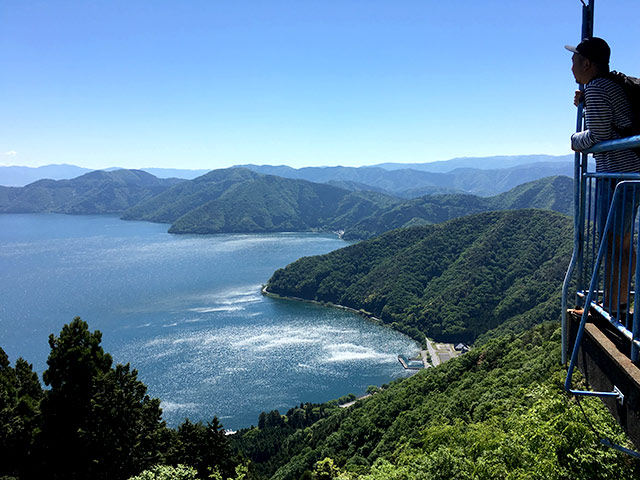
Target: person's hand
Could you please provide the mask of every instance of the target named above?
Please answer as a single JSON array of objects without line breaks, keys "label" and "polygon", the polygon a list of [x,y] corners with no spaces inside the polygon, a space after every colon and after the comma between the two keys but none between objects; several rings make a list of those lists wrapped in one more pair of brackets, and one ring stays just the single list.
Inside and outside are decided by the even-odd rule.
[{"label": "person's hand", "polygon": [[583,93],[581,90],[577,90],[575,91],[574,100],[574,104],[576,107],[582,102],[583,98]]}]

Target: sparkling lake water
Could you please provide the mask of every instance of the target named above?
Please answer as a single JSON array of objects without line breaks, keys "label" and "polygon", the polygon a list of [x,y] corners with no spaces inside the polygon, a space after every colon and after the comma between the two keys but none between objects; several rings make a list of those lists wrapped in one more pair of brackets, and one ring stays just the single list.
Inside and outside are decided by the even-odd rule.
[{"label": "sparkling lake water", "polygon": [[123,221],[113,216],[72,216],[48,214],[0,214],[0,345],[8,354],[12,365],[22,355],[40,375],[46,368],[49,333],[59,334],[63,325],[78,315],[88,322],[90,330],[102,331],[102,347],[119,363],[132,363],[151,396],[161,398],[164,417],[170,426],[176,426],[187,417],[194,421],[209,421],[216,415],[228,430],[257,424],[259,412],[277,409],[282,413],[303,402],[323,402],[351,393],[361,396],[369,385],[379,385],[409,374],[398,363],[397,355],[414,355],[419,347],[411,339],[349,312],[295,301],[271,299],[260,294],[261,287],[275,270],[301,257],[326,253],[348,245],[334,235],[303,233],[251,235],[168,235],[168,225]]}]

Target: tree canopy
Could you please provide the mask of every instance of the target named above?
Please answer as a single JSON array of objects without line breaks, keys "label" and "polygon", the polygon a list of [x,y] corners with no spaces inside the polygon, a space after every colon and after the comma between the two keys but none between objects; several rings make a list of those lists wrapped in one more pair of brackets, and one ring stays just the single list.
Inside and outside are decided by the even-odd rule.
[{"label": "tree canopy", "polygon": [[5,352],[0,348],[0,446],[3,452],[3,460],[0,464],[0,474],[22,478],[78,479],[126,479],[156,465],[183,465],[194,468],[204,480],[212,470],[226,477],[234,474],[237,463],[221,424],[216,417],[206,425],[190,423],[188,419],[176,430],[168,429],[162,418],[160,400],[149,397],[146,386],[137,377],[137,371],[128,365],[113,364],[111,356],[100,346],[102,335],[99,331],[91,332],[86,322],[77,317],[63,328],[59,336],[51,335],[49,339],[51,350],[43,377],[47,390],[43,390],[32,367],[22,359],[18,359],[13,369]]}]

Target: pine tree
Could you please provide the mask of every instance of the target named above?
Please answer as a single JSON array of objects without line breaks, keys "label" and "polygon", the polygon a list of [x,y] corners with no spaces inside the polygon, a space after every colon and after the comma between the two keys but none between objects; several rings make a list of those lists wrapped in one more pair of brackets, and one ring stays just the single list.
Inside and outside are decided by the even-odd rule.
[{"label": "pine tree", "polygon": [[137,371],[130,369],[129,365],[117,365],[113,369],[111,356],[104,351],[100,345],[102,334],[98,331],[90,332],[87,323],[76,317],[70,324],[63,327],[59,337],[49,336],[51,351],[47,361],[48,368],[43,375],[44,383],[51,387],[45,394],[41,403],[42,415],[42,430],[37,440],[38,469],[49,478],[79,479],[84,478],[127,478],[160,461],[163,438],[167,435],[158,400],[146,396],[146,386],[137,379]]},{"label": "pine tree", "polygon": [[34,433],[39,424],[39,401],[42,395],[42,388],[37,375],[33,370],[31,365],[21,358],[17,359],[15,368],[11,367],[8,357],[2,348],[0,348],[0,451],[4,460],[0,463],[0,476],[7,475],[21,475],[28,462],[28,457],[31,451]]}]

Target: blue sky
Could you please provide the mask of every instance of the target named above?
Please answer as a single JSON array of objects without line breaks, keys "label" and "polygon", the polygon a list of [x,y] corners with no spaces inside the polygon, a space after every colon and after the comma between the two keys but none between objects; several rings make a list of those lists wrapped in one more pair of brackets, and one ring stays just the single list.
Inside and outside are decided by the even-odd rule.
[{"label": "blue sky", "polygon": [[[302,166],[340,165],[357,166],[388,162],[419,163],[468,156],[570,153],[568,139],[575,126],[570,55],[562,46],[580,41],[581,4],[579,0],[384,0],[184,0],[0,0],[0,165],[38,166],[53,163],[70,163],[90,168],[125,167],[221,168],[243,163]],[[612,47],[612,68],[640,77],[639,1],[635,0],[597,0],[595,34],[606,38]]]}]

